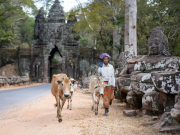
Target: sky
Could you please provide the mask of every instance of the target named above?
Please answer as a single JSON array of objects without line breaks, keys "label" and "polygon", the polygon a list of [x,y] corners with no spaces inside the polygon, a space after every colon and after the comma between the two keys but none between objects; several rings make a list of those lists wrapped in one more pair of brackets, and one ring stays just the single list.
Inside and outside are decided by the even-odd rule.
[{"label": "sky", "polygon": [[[75,1],[77,0],[59,0],[61,3],[61,4],[64,8],[64,11],[67,12],[72,8],[75,6],[76,6],[79,4]],[[41,8],[43,4],[41,3],[43,2],[37,2],[36,5],[38,8],[39,10]],[[81,3],[88,2],[88,0],[79,0]],[[65,1],[63,2],[60,1]],[[54,2],[53,1],[53,3],[54,3]]]}]

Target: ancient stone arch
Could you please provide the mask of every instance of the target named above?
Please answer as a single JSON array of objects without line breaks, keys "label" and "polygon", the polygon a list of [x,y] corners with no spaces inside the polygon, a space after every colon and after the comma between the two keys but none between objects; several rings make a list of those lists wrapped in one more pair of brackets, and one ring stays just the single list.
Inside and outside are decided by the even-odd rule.
[{"label": "ancient stone arch", "polygon": [[[62,62],[61,67],[58,66],[57,68],[61,69],[62,72],[67,74],[69,77],[78,78],[82,76],[82,70],[80,70],[79,62],[82,60],[87,60],[89,63],[89,65],[96,64],[100,55],[104,52],[101,50],[97,50],[93,48],[89,47],[84,48],[79,46],[79,36],[70,36],[76,33],[71,29],[74,25],[77,20],[74,14],[70,14],[66,24],[65,22],[63,9],[58,0],[56,0],[51,8],[47,20],[44,16],[43,11],[40,10],[35,19],[34,32],[34,39],[30,48],[25,48],[20,46],[16,49],[0,49],[0,57],[5,59],[10,58],[11,61],[18,64],[21,74],[27,70],[29,72],[31,80],[34,81],[43,82],[41,81],[47,82],[47,77],[51,78],[52,74],[50,70],[51,70],[50,59],[51,59],[53,50],[56,49],[56,53],[58,51],[62,58]],[[0,68],[5,62],[1,60],[0,63]],[[107,52],[111,55],[111,51]],[[7,54],[3,53],[7,51]]]}]

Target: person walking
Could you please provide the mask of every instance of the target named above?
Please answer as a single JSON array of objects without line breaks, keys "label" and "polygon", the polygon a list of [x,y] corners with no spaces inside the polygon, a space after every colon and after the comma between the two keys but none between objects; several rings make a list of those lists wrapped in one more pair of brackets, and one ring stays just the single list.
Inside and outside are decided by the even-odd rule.
[{"label": "person walking", "polygon": [[107,85],[105,89],[104,90],[103,101],[103,105],[105,109],[105,114],[104,112],[103,116],[108,116],[109,109],[109,105],[111,105],[113,100],[115,84],[114,67],[110,64],[109,63],[111,58],[109,54],[105,53],[103,53],[99,58],[99,63],[98,74],[100,78],[100,81],[102,81],[106,83]]}]

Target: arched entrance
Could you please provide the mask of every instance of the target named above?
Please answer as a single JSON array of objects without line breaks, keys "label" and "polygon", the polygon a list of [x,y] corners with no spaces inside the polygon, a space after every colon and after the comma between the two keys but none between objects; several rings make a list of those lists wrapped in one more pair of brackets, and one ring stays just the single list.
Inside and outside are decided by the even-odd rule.
[{"label": "arched entrance", "polygon": [[49,64],[48,68],[49,66],[48,73],[48,75],[51,83],[52,77],[54,74],[60,74],[58,73],[62,72],[62,56],[57,46],[55,45],[51,52],[50,51],[49,62],[48,66]]}]

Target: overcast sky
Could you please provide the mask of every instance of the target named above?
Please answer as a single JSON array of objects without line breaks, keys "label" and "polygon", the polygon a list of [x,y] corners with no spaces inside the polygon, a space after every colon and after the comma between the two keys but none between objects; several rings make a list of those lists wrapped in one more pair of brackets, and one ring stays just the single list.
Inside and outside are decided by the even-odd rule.
[{"label": "overcast sky", "polygon": [[[64,11],[67,12],[72,8],[75,6],[76,6],[79,4],[75,1],[77,0],[59,0],[61,3],[61,4],[64,8]],[[37,2],[36,5],[38,8],[38,9],[42,7],[43,3],[42,5],[42,2]],[[88,0],[79,0],[81,3],[88,2]],[[63,2],[60,1],[65,1]],[[54,3],[54,2],[53,1],[53,3]]]}]

